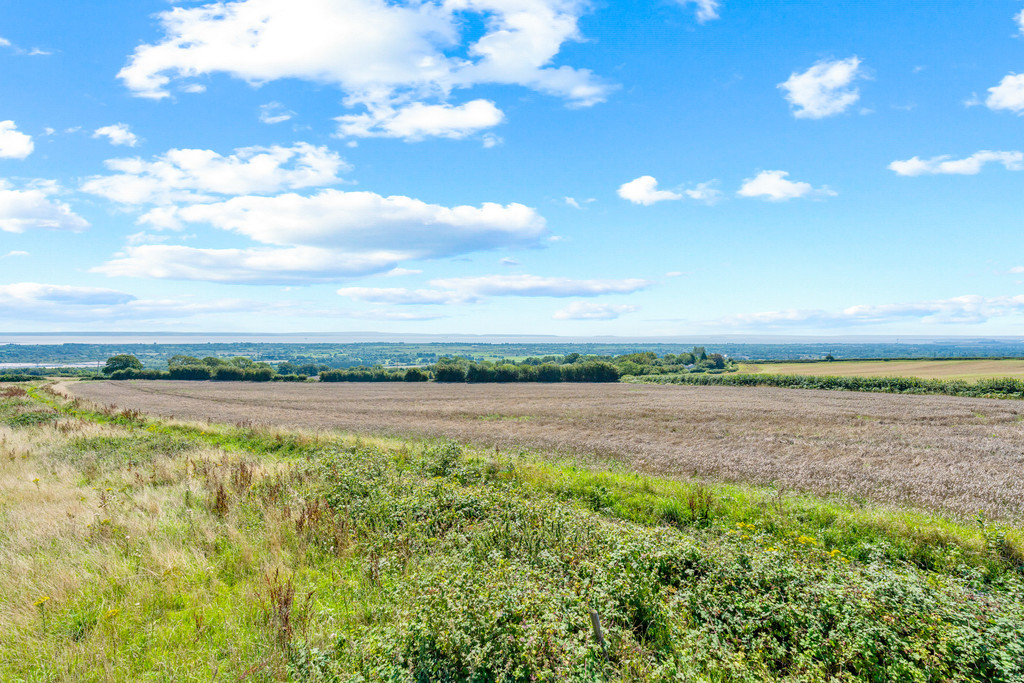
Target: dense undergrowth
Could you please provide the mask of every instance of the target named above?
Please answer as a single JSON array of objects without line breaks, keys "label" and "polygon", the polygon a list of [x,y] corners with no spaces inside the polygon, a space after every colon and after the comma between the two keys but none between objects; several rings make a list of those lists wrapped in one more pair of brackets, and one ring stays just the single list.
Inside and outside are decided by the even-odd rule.
[{"label": "dense undergrowth", "polygon": [[633,376],[624,378],[623,381],[638,383],[741,386],[764,386],[790,388],[943,395],[982,398],[1001,398],[1024,399],[1024,380],[1009,377],[982,379],[975,381],[898,377],[824,376],[781,374],[679,374],[671,375]]},{"label": "dense undergrowth", "polygon": [[1,680],[598,681],[698,680],[717,681],[1018,681],[1024,679],[1024,573],[1020,530],[981,519],[969,522],[749,488],[652,479],[624,472],[585,470],[530,454],[472,451],[452,443],[397,441],[151,420],[131,411],[100,410],[32,387],[0,386],[0,560],[9,571],[0,576],[0,676]]}]

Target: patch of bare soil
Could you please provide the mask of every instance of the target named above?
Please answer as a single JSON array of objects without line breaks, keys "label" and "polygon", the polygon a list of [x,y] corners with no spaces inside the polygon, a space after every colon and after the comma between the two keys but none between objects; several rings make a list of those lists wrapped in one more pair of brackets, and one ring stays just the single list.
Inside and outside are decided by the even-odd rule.
[{"label": "patch of bare soil", "polygon": [[823,494],[840,493],[881,502],[1019,520],[1024,516],[1024,402],[937,396],[916,396],[749,387],[556,384],[266,384],[157,381],[74,383],[68,387],[75,395],[100,403],[188,420],[258,424],[379,434],[445,437],[503,449],[525,447],[586,457],[612,458],[637,471],[664,476],[682,476],[773,485]]}]

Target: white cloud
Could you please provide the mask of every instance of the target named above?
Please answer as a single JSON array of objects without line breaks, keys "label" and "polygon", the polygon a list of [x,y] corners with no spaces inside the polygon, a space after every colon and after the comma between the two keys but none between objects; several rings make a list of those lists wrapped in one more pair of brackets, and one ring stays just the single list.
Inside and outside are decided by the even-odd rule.
[{"label": "white cloud", "polygon": [[1018,26],[1018,35],[1024,36],[1024,10],[1022,10],[1014,16],[1014,20]]},{"label": "white cloud", "polygon": [[521,265],[519,261],[513,258],[509,257],[504,257],[499,260],[500,264],[505,266],[514,267]]},{"label": "white cloud", "polygon": [[[154,320],[170,318],[188,318],[199,315],[219,315],[233,312],[246,313],[273,307],[258,302],[234,299],[209,300],[184,297],[162,300],[142,300],[131,294],[111,289],[24,282],[0,285],[0,313],[7,319],[45,320],[64,322],[70,320],[88,322],[115,319]],[[287,307],[281,307],[283,312],[287,312]]]},{"label": "white cloud", "polygon": [[240,195],[267,193],[329,185],[341,182],[338,174],[349,169],[345,161],[336,153],[323,146],[316,147],[307,143],[298,143],[290,147],[253,147],[237,149],[232,155],[223,156],[211,150],[191,149],[173,149],[151,161],[134,158],[111,159],[104,163],[114,174],[89,178],[80,186],[82,191],[100,196],[122,204],[167,204],[178,201],[212,201],[216,195]]},{"label": "white cloud", "polygon": [[345,317],[361,319],[384,321],[421,321],[436,320],[447,317],[439,314],[415,313],[391,310],[374,309],[368,311],[346,312]]},{"label": "white cloud", "polygon": [[721,5],[720,0],[676,0],[681,6],[696,5],[696,15],[698,22],[702,23],[719,18],[719,9]]},{"label": "white cloud", "polygon": [[584,302],[574,302],[568,306],[555,312],[552,317],[557,320],[609,320],[618,318],[623,314],[634,312],[639,309],[635,306],[627,305],[603,304]]},{"label": "white cloud", "polygon": [[689,198],[709,204],[714,204],[721,200],[723,194],[716,186],[718,181],[708,181],[698,184],[692,188],[683,190],[684,194]]},{"label": "white cloud", "polygon": [[1014,274],[1020,274],[1024,273],[1024,266],[1017,266],[1017,267],[1010,268],[1009,273]]},{"label": "white cloud", "polygon": [[129,125],[122,123],[116,124],[99,128],[94,131],[93,138],[106,137],[112,145],[119,145],[133,147],[137,146],[139,139],[130,129]]},{"label": "white cloud", "polygon": [[218,203],[154,209],[142,218],[154,227],[181,227],[187,224],[201,223],[246,236],[269,247],[234,249],[207,249],[168,245],[129,246],[125,254],[94,270],[112,275],[249,283],[269,282],[278,283],[326,282],[391,271],[407,260],[438,258],[503,247],[538,247],[546,232],[545,221],[534,209],[518,204],[444,207],[401,196],[384,197],[372,193],[326,190],[310,197],[290,193],[271,197],[244,196]]},{"label": "white cloud", "polygon": [[29,256],[29,252],[20,250],[11,251],[6,254],[0,257],[0,259],[12,257]]},{"label": "white cloud", "polygon": [[[341,116],[336,118],[339,123],[338,136],[402,138],[411,141],[417,141],[429,137],[460,139],[501,124],[505,115],[489,100],[477,99],[458,106],[446,104],[425,104],[417,102],[398,109],[382,106],[371,106],[368,113]],[[493,136],[484,140],[485,147],[497,144]]]},{"label": "white cloud", "polygon": [[796,118],[819,119],[841,113],[859,100],[859,89],[850,86],[855,80],[867,77],[860,68],[861,60],[855,56],[842,60],[822,60],[803,73],[793,72],[787,80],[777,86],[786,92],[785,97],[793,109],[793,113]]},{"label": "white cloud", "polygon": [[1009,110],[1019,114],[1024,113],[1024,74],[1017,74],[1011,73],[1003,78],[998,85],[988,89],[990,94],[985,101],[986,106],[993,110]]},{"label": "white cloud", "polygon": [[772,171],[761,171],[755,178],[746,179],[737,194],[738,196],[752,198],[762,198],[772,201],[781,201],[810,196],[836,196],[835,192],[825,187],[814,189],[810,183],[787,180],[789,173],[785,171],[774,170]]},{"label": "white cloud", "polygon": [[653,177],[648,175],[639,177],[622,185],[618,188],[617,193],[620,197],[633,203],[648,206],[657,202],[683,199],[683,195],[666,190],[657,190],[658,181]]},{"label": "white cloud", "polygon": [[493,275],[474,277],[462,277],[430,280],[431,286],[463,293],[470,298],[478,298],[488,296],[563,297],[580,296],[599,296],[609,294],[623,294],[632,293],[646,288],[652,285],[650,281],[639,279],[601,279],[581,280],[559,277],[547,277],[525,274],[519,275]]},{"label": "white cloud", "polygon": [[393,252],[352,253],[336,250],[309,247],[229,249],[206,249],[175,245],[148,244],[127,247],[124,254],[91,270],[111,276],[203,281],[242,284],[287,284],[329,282],[387,271],[406,258],[406,254]]},{"label": "white cloud", "polygon": [[576,198],[567,196],[562,198],[566,205],[576,209],[583,209],[587,203],[588,204],[595,202],[597,200],[594,198],[590,198],[578,200]]},{"label": "white cloud", "polygon": [[904,161],[894,161],[887,167],[901,176],[911,176],[945,174],[974,175],[978,174],[986,163],[1000,163],[1008,170],[1016,171],[1024,169],[1024,153],[1017,151],[992,151],[984,150],[962,159],[952,159],[950,155],[937,156],[930,159],[921,159],[916,156]]},{"label": "white cloud", "polygon": [[791,309],[729,316],[708,324],[722,324],[734,327],[756,328],[761,327],[839,327],[913,321],[932,324],[981,324],[992,318],[1024,314],[1024,295],[991,297],[968,295],[948,299],[911,303],[872,305],[855,305],[837,312]]},{"label": "white cloud", "polygon": [[7,120],[5,121],[0,121],[0,158],[24,159],[30,155],[34,149],[34,145],[31,136],[18,131],[14,120]]},{"label": "white cloud", "polygon": [[8,40],[2,37],[0,37],[0,47],[10,47],[12,43]]},{"label": "white cloud", "polygon": [[402,196],[385,197],[371,192],[346,192],[329,189],[310,196],[287,194],[270,197],[244,196],[217,203],[193,205],[176,210],[176,219],[184,223],[205,223],[221,229],[245,235],[258,242],[277,245],[300,245],[354,249],[389,249],[399,244],[401,251],[423,258],[433,258],[506,246],[534,246],[546,233],[546,222],[534,209],[520,204],[485,203],[478,207],[466,206],[445,207]]},{"label": "white cloud", "polygon": [[[378,0],[238,0],[187,8],[179,6],[159,15],[165,36],[160,42],[139,46],[118,76],[135,95],[157,99],[169,96],[170,82],[222,72],[256,85],[290,77],[338,86],[344,93],[347,107],[368,107],[367,118],[343,117],[342,125],[347,135],[394,135],[406,128],[422,136],[437,130],[451,138],[499,121],[496,108],[486,110],[478,103],[472,111],[459,104],[447,111],[450,93],[480,84],[518,85],[566,99],[571,106],[587,106],[604,100],[610,89],[587,70],[552,64],[565,42],[581,40],[577,21],[590,4],[584,0],[411,0],[385,3]],[[416,103],[438,108],[426,112],[409,108]]]},{"label": "white cloud", "polygon": [[687,274],[681,271],[670,271],[666,273],[665,274],[666,277],[673,277],[671,278],[680,277],[685,275]]},{"label": "white cloud", "polygon": [[279,102],[274,101],[260,106],[259,118],[261,122],[270,125],[284,122],[290,120],[295,116],[295,112],[288,110]]},{"label": "white cloud", "polygon": [[623,294],[635,292],[650,286],[650,281],[635,279],[613,280],[577,280],[566,278],[525,275],[494,275],[475,277],[436,279],[429,282],[433,289],[346,287],[336,291],[340,295],[365,302],[407,305],[425,305],[456,304],[477,302],[489,297],[513,296],[526,297],[553,297],[560,298],[576,296],[592,297],[610,294]]},{"label": "white cloud", "polygon": [[416,269],[408,269],[399,267],[382,274],[383,276],[390,277],[395,277],[420,274],[424,271]]},{"label": "white cloud", "polygon": [[463,303],[467,300],[457,292],[425,289],[390,288],[347,287],[336,290],[338,294],[358,301],[404,305],[443,304]]},{"label": "white cloud", "polygon": [[49,181],[38,181],[22,189],[16,189],[9,183],[0,178],[0,232],[20,233],[34,229],[46,229],[80,231],[89,227],[89,223],[73,212],[67,204],[51,197],[59,191],[56,183]]}]

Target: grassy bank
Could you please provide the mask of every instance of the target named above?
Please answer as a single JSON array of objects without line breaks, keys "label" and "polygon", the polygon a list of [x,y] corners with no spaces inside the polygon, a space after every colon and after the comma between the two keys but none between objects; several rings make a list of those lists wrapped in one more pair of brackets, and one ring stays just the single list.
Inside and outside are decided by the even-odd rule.
[{"label": "grassy bank", "polygon": [[768,490],[646,478],[624,472],[592,471],[522,453],[471,451],[456,444],[351,438],[234,426],[175,424],[128,412],[107,412],[33,388],[0,387],[0,559],[10,570],[0,577],[0,679],[7,680],[523,680],[1016,680],[1024,675],[1024,595],[1020,528],[795,496]]}]

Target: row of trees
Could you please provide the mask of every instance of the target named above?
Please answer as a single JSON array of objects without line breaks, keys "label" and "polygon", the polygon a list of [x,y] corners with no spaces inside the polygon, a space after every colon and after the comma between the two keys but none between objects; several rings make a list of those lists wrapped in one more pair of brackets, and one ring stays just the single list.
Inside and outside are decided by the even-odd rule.
[{"label": "row of trees", "polygon": [[176,354],[169,359],[167,371],[147,369],[133,354],[121,354],[109,358],[102,372],[113,379],[160,379],[238,381],[305,381],[308,375],[317,375],[323,382],[446,382],[495,383],[518,382],[614,382],[625,375],[638,376],[715,372],[734,370],[734,364],[719,353],[708,354],[703,347],[695,347],[693,351],[659,356],[653,352],[633,353],[616,356],[583,355],[574,352],[561,356],[530,357],[523,360],[475,361],[462,357],[443,357],[433,366],[392,369],[379,366],[332,369],[314,363],[304,364],[280,363],[276,370],[269,364],[240,356],[228,359],[209,356],[202,358]]}]

